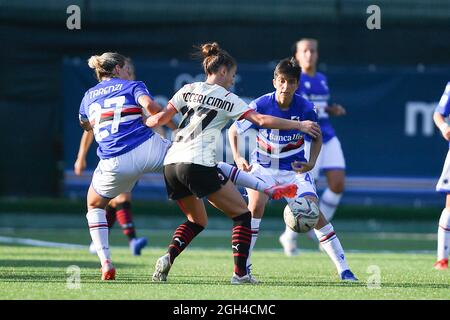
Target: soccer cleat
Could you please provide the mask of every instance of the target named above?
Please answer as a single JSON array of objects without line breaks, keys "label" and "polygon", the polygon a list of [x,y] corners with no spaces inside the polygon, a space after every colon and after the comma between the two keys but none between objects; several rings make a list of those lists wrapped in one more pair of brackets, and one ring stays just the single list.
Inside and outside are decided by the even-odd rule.
[{"label": "soccer cleat", "polygon": [[158,259],[155,266],[155,270],[152,277],[152,281],[157,282],[163,282],[167,281],[167,276],[169,271],[171,267],[170,257],[169,253],[168,253]]},{"label": "soccer cleat", "polygon": [[116,269],[114,267],[111,262],[112,261],[107,260],[104,264],[101,269],[102,275],[101,279],[104,280],[115,280]]},{"label": "soccer cleat", "polygon": [[258,284],[260,282],[253,276],[252,272],[251,267],[252,269],[252,264],[251,264],[247,266],[247,273],[252,280],[254,284]]},{"label": "soccer cleat", "polygon": [[340,275],[340,279],[343,281],[352,281],[350,282],[358,281],[358,280],[353,273],[349,270],[344,270]]},{"label": "soccer cleat", "polygon": [[95,246],[93,242],[91,242],[89,246],[89,253],[93,254],[97,254],[97,252]]},{"label": "soccer cleat", "polygon": [[235,285],[246,284],[258,284],[258,282],[251,274],[247,274],[241,277],[234,273],[231,279],[231,284]]},{"label": "soccer cleat", "polygon": [[279,238],[279,240],[281,244],[283,247],[285,255],[290,257],[299,255],[299,251],[297,247],[297,243],[296,239],[288,239],[288,238],[284,236],[284,232]]},{"label": "soccer cleat", "polygon": [[442,260],[438,260],[434,265],[434,268],[437,270],[443,270],[448,269],[448,259],[440,259]]},{"label": "soccer cleat", "polygon": [[285,185],[275,185],[264,190],[264,193],[268,195],[271,199],[278,200],[282,198],[282,197],[293,198],[296,196],[297,190],[298,188],[296,184],[289,184]]},{"label": "soccer cleat", "polygon": [[129,243],[129,246],[131,251],[134,256],[138,256],[141,255],[141,251],[147,244],[147,239],[143,237],[141,238],[136,238],[132,239]]}]

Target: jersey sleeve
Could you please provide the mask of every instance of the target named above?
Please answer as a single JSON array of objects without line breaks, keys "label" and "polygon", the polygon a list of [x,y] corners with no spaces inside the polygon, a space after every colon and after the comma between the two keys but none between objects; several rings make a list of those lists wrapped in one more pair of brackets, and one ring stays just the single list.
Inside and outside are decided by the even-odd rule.
[{"label": "jersey sleeve", "polygon": [[[257,129],[257,126],[248,120],[243,119],[241,120],[235,121],[235,126],[237,130],[238,133],[241,134],[250,129]],[[248,108],[249,107],[248,111],[259,111],[257,110],[258,108],[257,103],[254,101],[253,101],[249,104]]]},{"label": "jersey sleeve", "polygon": [[449,100],[450,94],[450,82],[448,82],[446,86],[445,90],[435,110],[435,112],[437,112],[441,114],[442,116],[447,117],[450,115],[450,98]]},{"label": "jersey sleeve", "polygon": [[88,116],[88,112],[85,99],[86,95],[82,100],[80,105],[79,114],[79,120],[84,122],[88,122],[89,121]]},{"label": "jersey sleeve", "polygon": [[140,81],[136,81],[136,84],[133,90],[133,93],[136,104],[139,105],[139,100],[138,102],[139,97],[145,95],[149,96],[152,100],[154,100],[153,96],[150,94],[145,84],[144,83]]},{"label": "jersey sleeve", "polygon": [[175,94],[169,101],[168,103],[174,107],[179,113],[183,107],[184,106],[186,106],[186,102],[187,103],[184,98],[184,94],[186,93],[187,87],[189,85],[185,85],[178,91]]},{"label": "jersey sleeve", "polygon": [[228,93],[232,95],[231,96],[229,101],[232,103],[233,107],[231,111],[227,114],[228,117],[233,120],[237,120],[241,117],[247,112],[251,111],[251,110],[247,103],[246,103],[236,95],[232,93]]}]

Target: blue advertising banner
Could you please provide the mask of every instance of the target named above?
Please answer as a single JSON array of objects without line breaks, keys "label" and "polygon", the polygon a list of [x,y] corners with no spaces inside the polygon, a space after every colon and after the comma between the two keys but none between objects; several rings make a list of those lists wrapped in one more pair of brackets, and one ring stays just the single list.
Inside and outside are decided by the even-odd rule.
[{"label": "blue advertising banner", "polygon": [[[434,109],[450,79],[450,67],[358,67],[352,66],[328,67],[322,66],[321,71],[327,75],[331,94],[331,102],[341,103],[347,109],[347,116],[331,119],[343,148],[347,164],[346,192],[342,203],[415,205],[442,204],[444,198],[434,191],[449,146],[434,126],[432,118]],[[87,160],[88,169],[82,177],[74,176],[73,165],[77,154],[82,131],[78,123],[78,108],[85,91],[96,84],[96,79],[84,60],[74,58],[64,60],[64,145],[65,167],[65,191],[68,196],[75,197],[85,196],[90,177],[98,161],[93,145]],[[174,93],[186,83],[205,80],[200,63],[171,61],[140,61],[135,61],[137,79],[144,81],[157,102],[164,106]],[[233,91],[247,102],[273,90],[272,81],[275,63],[261,64],[239,64]],[[160,174],[151,174],[143,177],[133,192],[135,198],[166,199],[164,182]],[[221,147],[223,152],[218,152],[226,162],[233,162],[225,133]],[[254,144],[253,137],[250,137],[245,149],[251,149]],[[323,189],[325,181],[319,178],[318,189]]]}]

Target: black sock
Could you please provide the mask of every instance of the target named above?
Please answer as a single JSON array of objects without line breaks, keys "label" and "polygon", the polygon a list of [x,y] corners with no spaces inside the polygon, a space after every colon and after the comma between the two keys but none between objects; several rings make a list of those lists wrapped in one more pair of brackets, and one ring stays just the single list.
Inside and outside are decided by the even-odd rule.
[{"label": "black sock", "polygon": [[247,274],[246,263],[248,258],[252,235],[251,230],[251,215],[249,211],[234,218],[233,219],[234,223],[232,233],[232,247],[234,259],[234,272],[239,276],[243,276]]},{"label": "black sock", "polygon": [[173,235],[172,240],[169,246],[168,252],[170,256],[170,262],[173,263],[174,259],[183,251],[192,240],[196,236],[204,229],[204,227],[195,223],[187,221],[177,227]]}]

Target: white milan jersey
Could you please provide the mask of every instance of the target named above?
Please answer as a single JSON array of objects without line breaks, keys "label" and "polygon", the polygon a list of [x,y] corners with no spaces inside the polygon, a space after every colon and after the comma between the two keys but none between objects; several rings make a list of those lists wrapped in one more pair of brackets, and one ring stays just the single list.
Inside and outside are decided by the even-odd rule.
[{"label": "white milan jersey", "polygon": [[252,111],[245,102],[233,93],[220,86],[215,84],[211,85],[204,82],[195,82],[197,83],[187,84],[177,92],[169,102],[182,116],[177,132],[173,140],[173,143],[168,152],[165,159],[164,164],[181,163],[192,163],[210,167],[216,165],[216,144],[219,143],[223,144],[222,140],[221,131],[230,120],[237,120],[248,111]]}]

